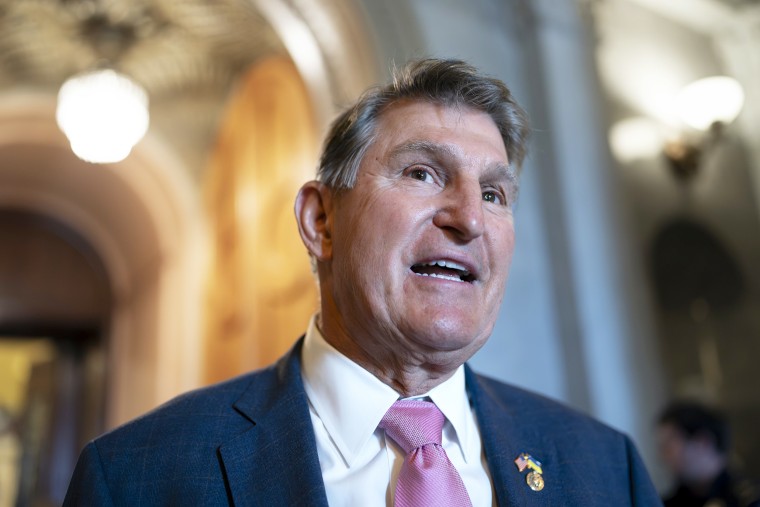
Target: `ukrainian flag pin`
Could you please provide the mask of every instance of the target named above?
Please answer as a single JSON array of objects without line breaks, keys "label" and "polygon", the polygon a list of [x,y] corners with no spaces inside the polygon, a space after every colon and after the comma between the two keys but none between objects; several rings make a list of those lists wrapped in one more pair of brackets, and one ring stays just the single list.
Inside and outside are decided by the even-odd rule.
[{"label": "ukrainian flag pin", "polygon": [[540,462],[527,453],[521,453],[514,461],[520,473],[528,469],[532,470],[526,475],[526,481],[529,487],[534,491],[540,491],[544,488],[545,484],[542,474],[543,473]]}]

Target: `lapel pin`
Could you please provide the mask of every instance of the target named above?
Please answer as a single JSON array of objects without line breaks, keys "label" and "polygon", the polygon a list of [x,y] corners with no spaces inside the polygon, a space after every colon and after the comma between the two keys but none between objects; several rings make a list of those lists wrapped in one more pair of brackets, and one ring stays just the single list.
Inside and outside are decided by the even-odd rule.
[{"label": "lapel pin", "polygon": [[514,461],[520,473],[524,472],[527,468],[531,470],[526,477],[526,481],[529,487],[534,491],[540,491],[544,488],[545,484],[542,474],[543,473],[540,462],[527,453],[521,453]]}]

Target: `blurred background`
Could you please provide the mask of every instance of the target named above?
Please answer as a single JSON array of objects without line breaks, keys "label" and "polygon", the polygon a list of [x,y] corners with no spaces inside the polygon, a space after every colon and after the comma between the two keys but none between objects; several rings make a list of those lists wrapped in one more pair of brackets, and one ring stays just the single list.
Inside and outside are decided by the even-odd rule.
[{"label": "blurred background", "polygon": [[735,428],[734,462],[760,476],[760,395],[756,369],[760,360],[760,52],[760,1],[752,0],[396,0],[0,0],[0,506],[59,505],[84,442],[180,393],[272,362],[300,336],[316,306],[316,292],[291,211],[296,189],[314,174],[321,139],[333,115],[369,85],[386,79],[390,68],[416,56],[462,57],[507,83],[532,116],[534,133],[517,210],[517,247],[504,304],[492,339],[471,363],[482,372],[558,399],[633,436],[660,490],[672,481],[659,460],[654,433],[656,414],[675,397],[693,397],[723,407]]}]

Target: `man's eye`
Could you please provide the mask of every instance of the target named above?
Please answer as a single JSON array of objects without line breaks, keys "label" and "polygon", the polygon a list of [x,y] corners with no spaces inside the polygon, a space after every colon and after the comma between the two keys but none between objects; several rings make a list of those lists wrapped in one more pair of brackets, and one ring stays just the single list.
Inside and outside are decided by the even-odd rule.
[{"label": "man's eye", "polygon": [[485,191],[482,195],[484,201],[493,203],[498,204],[504,204],[504,200],[499,193],[492,191]]},{"label": "man's eye", "polygon": [[409,176],[413,178],[422,181],[428,181],[432,179],[431,174],[427,170],[419,168],[410,170]]}]

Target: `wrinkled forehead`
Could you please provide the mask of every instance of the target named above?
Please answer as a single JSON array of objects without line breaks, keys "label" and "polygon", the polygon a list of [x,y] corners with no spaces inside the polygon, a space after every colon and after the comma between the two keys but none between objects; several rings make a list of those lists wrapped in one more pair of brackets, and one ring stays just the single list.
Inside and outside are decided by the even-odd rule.
[{"label": "wrinkled forehead", "polygon": [[508,166],[509,162],[506,146],[498,126],[488,113],[463,105],[451,105],[428,101],[407,99],[393,103],[385,108],[378,118],[368,149],[374,156],[391,157],[412,153],[425,154],[442,158],[452,158],[478,155],[488,159],[492,162]]}]

